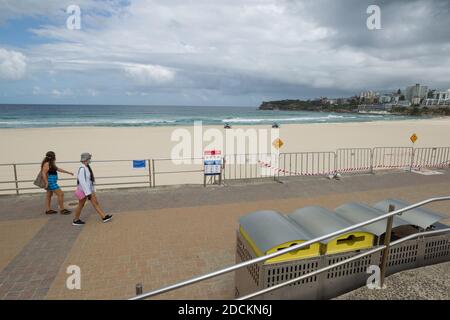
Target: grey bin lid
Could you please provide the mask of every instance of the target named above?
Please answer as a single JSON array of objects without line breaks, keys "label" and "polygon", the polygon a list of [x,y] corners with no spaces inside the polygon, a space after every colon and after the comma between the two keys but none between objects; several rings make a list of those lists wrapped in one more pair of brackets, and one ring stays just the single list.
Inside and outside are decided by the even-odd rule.
[{"label": "grey bin lid", "polygon": [[[363,222],[380,216],[387,213],[369,206],[365,204],[361,203],[347,203],[335,209],[336,213],[341,217],[348,221],[352,224]],[[375,235],[379,236],[386,232],[386,227],[387,219],[386,219],[365,226],[360,228]],[[410,223],[405,221],[398,217],[394,217],[392,227],[394,228],[403,225],[410,225]]]},{"label": "grey bin lid", "polygon": [[[425,229],[442,219],[443,219],[443,216],[437,213],[427,209],[419,207],[408,211],[402,214],[401,219],[406,221],[413,225],[415,225]],[[396,210],[401,209],[410,205],[410,204],[404,201],[396,199],[386,199],[375,204],[374,207],[385,212],[387,212],[390,204],[394,205]]]},{"label": "grey bin lid", "polygon": [[299,240],[308,240],[312,239],[308,233],[281,214],[275,211],[256,211],[240,218],[239,222],[241,226],[253,241],[255,244],[263,253],[270,249],[287,242]]},{"label": "grey bin lid", "polygon": [[[296,210],[287,216],[291,220],[308,231],[313,238],[319,237],[348,227],[353,225],[338,215],[334,212],[325,208],[318,206],[310,206]],[[327,243],[334,238],[330,238],[320,242]]]}]

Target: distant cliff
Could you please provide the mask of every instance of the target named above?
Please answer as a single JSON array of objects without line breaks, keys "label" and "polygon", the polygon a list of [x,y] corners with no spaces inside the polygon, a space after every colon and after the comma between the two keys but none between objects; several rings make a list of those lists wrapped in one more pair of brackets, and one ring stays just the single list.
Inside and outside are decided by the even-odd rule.
[{"label": "distant cliff", "polygon": [[358,106],[351,104],[343,104],[337,105],[323,104],[318,100],[311,101],[297,100],[282,100],[276,101],[262,102],[259,108],[261,110],[271,110],[294,111],[312,111],[335,112],[357,112]]},{"label": "distant cliff", "polygon": [[[293,111],[309,111],[326,112],[349,113],[358,113],[358,102],[352,102],[344,104],[334,104],[324,103],[320,100],[281,100],[275,101],[262,102],[258,110],[270,110]],[[425,116],[450,116],[450,107],[423,107],[419,106],[407,107],[393,106],[391,110],[386,110],[385,112],[398,115]]]}]

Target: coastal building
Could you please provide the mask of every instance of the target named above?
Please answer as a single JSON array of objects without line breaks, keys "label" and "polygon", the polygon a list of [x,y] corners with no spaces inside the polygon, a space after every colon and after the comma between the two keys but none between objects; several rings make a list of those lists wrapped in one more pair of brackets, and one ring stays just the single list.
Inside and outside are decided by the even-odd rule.
[{"label": "coastal building", "polygon": [[389,95],[382,95],[381,97],[380,95],[379,102],[382,104],[391,103],[393,97]]},{"label": "coastal building", "polygon": [[429,97],[423,101],[423,105],[426,106],[450,106],[450,89],[446,90],[441,90],[439,91],[435,90],[431,93]]},{"label": "coastal building", "polygon": [[409,107],[411,106],[411,102],[407,100],[400,100],[395,103],[392,103],[392,106],[401,107]]},{"label": "coastal building", "polygon": [[426,98],[428,90],[428,86],[422,86],[419,84],[415,84],[417,85],[407,87],[405,90],[405,99],[409,101],[414,105],[419,104],[421,103],[422,99]]},{"label": "coastal building", "polygon": [[380,94],[371,90],[367,91],[365,91],[361,92],[359,98],[360,98],[360,102],[365,103],[371,104],[376,103],[380,100],[379,99]]},{"label": "coastal building", "polygon": [[385,104],[363,104],[358,106],[358,112],[361,113],[385,113],[391,109],[391,105]]},{"label": "coastal building", "polygon": [[400,95],[396,94],[395,94],[391,96],[391,103],[394,104],[398,104],[398,103],[400,100]]}]

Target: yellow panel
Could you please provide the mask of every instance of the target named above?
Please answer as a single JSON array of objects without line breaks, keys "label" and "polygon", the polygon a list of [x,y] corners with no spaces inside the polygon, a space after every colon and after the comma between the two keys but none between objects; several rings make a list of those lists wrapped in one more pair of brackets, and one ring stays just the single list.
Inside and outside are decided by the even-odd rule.
[{"label": "yellow panel", "polygon": [[[307,258],[316,256],[320,255],[321,243],[316,243],[301,249],[296,250],[268,260],[264,263],[274,263]],[[291,241],[270,249],[264,253],[258,248],[250,237],[241,226],[240,228],[240,232],[249,244],[257,256],[261,256],[276,252],[280,250],[285,249],[291,246],[299,244],[305,242],[305,240]]]},{"label": "yellow panel", "polygon": [[[288,261],[302,259],[321,255],[320,254],[320,250],[321,244],[319,243],[315,243],[303,248],[299,249],[268,260],[265,262],[268,263],[283,262]],[[305,240],[300,241],[293,241],[282,244],[278,246],[267,251],[266,254],[274,253],[274,252],[305,242]]]},{"label": "yellow panel", "polygon": [[351,232],[341,235],[340,237],[330,240],[326,247],[325,253],[330,254],[342,252],[358,250],[372,247],[374,242],[374,235],[369,233],[361,232]]}]

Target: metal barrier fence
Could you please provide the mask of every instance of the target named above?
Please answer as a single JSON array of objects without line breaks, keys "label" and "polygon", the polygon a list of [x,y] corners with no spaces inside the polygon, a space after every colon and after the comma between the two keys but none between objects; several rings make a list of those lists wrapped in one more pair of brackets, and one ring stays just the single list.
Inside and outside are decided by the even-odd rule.
[{"label": "metal barrier fence", "polygon": [[336,171],[335,162],[336,156],[335,152],[300,152],[298,153],[281,153],[279,157],[279,163],[281,170],[278,170],[278,176],[304,176],[327,175]]},{"label": "metal barrier fence", "polygon": [[336,171],[341,173],[350,172],[373,172],[373,150],[369,148],[346,148],[344,149],[338,149],[336,152]]},{"label": "metal barrier fence", "polygon": [[[413,148],[409,147],[377,147],[375,148],[345,148],[334,151],[316,152],[300,152],[273,154],[225,154],[223,160],[222,181],[229,180],[271,178],[298,176],[323,176],[338,173],[366,173],[381,170],[400,168],[414,169],[431,168],[450,168],[450,147]],[[133,169],[131,160],[108,160],[94,161],[98,189],[106,188],[129,187],[151,187],[182,184],[203,184],[203,174],[204,170],[202,158],[185,158],[179,159],[161,158],[145,159],[146,167],[141,169]],[[0,194],[18,194],[22,191],[33,192],[40,189],[32,184],[40,168],[40,163],[14,163],[10,164],[0,164]],[[76,188],[76,178],[59,178],[61,188]],[[80,162],[70,161],[57,163],[65,169],[76,172]]]},{"label": "metal barrier fence", "polygon": [[414,149],[414,154],[413,167],[419,168],[424,167],[433,167],[437,168],[449,166],[450,160],[450,147],[437,147],[433,148],[420,148]]},{"label": "metal barrier fence", "polygon": [[376,169],[402,168],[412,168],[413,164],[413,154],[414,150],[410,147],[378,147],[373,149],[373,168]]},{"label": "metal barrier fence", "polygon": [[267,153],[265,154],[242,154],[226,155],[224,156],[223,175],[223,179],[233,180],[242,179],[255,179],[264,178],[268,177],[273,176],[270,169],[260,163],[272,163],[276,160],[273,155]]}]

